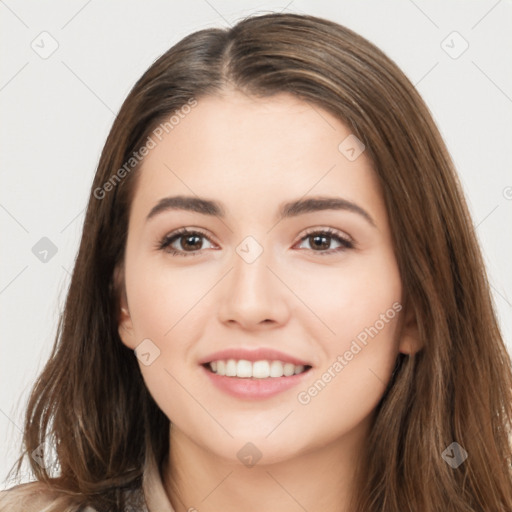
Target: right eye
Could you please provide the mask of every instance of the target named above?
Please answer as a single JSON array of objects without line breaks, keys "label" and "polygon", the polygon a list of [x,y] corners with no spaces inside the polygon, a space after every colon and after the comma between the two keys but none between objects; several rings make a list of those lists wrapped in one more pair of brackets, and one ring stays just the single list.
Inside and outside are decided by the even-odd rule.
[{"label": "right eye", "polygon": [[[207,236],[200,231],[190,230],[186,228],[181,229],[166,235],[160,241],[158,245],[158,249],[167,252],[174,256],[194,256],[199,255],[201,250],[203,250],[203,240],[209,240]],[[177,245],[181,247],[176,247]]]}]

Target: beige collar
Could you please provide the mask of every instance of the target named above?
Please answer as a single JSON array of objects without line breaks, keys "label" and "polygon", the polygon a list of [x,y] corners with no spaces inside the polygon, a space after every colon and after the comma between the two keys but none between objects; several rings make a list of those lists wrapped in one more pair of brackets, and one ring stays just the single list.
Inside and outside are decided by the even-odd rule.
[{"label": "beige collar", "polygon": [[175,512],[165,492],[159,467],[153,455],[151,456],[144,472],[142,485],[146,502],[148,508],[148,512]]}]

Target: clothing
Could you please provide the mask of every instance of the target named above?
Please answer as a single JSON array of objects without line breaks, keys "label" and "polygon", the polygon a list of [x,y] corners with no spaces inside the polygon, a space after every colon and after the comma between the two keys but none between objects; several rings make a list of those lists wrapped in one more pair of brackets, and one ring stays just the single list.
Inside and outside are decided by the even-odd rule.
[{"label": "clothing", "polygon": [[143,489],[148,511],[146,512],[175,512],[168,498],[164,488],[159,468],[153,457],[151,461],[143,475]]},{"label": "clothing", "polygon": [[[46,490],[37,482],[22,484],[11,489],[0,492],[0,512],[45,512],[49,506],[58,502],[60,498],[58,494],[54,492]],[[154,459],[152,459],[143,474],[143,497],[139,494],[133,496],[133,501],[126,507],[126,512],[175,512],[165,492],[159,468]],[[95,508],[89,507],[83,512],[95,512]],[[146,504],[139,505],[136,503],[145,502]]]}]

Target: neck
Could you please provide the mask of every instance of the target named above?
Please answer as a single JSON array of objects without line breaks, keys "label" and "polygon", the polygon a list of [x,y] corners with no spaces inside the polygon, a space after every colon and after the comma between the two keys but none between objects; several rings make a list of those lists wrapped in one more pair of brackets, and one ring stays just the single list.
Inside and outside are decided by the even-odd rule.
[{"label": "neck", "polygon": [[356,469],[361,459],[368,430],[368,422],[332,442],[284,460],[270,464],[258,463],[252,467],[246,467],[238,461],[221,457],[194,442],[174,426],[170,430],[170,451],[163,468],[163,483],[170,501],[176,512],[212,512],[216,511],[231,512],[243,510],[247,512],[296,512],[303,510],[329,512],[348,512],[356,483]]}]

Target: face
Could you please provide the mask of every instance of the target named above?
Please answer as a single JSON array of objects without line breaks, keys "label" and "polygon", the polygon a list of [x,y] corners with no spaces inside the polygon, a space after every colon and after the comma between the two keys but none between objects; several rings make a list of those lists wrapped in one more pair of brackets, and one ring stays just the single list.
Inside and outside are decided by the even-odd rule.
[{"label": "face", "polygon": [[250,441],[269,463],[345,440],[368,427],[373,411],[383,394],[399,352],[413,353],[415,337],[397,327],[402,314],[402,289],[384,203],[371,163],[353,142],[349,128],[327,112],[286,94],[258,100],[233,91],[222,96],[202,98],[150,151],[144,160],[130,212],[127,244],[121,279],[125,289],[119,331],[123,343],[136,351],[143,378],[154,399],[173,424],[174,429],[214,455],[236,461],[238,450]]}]

